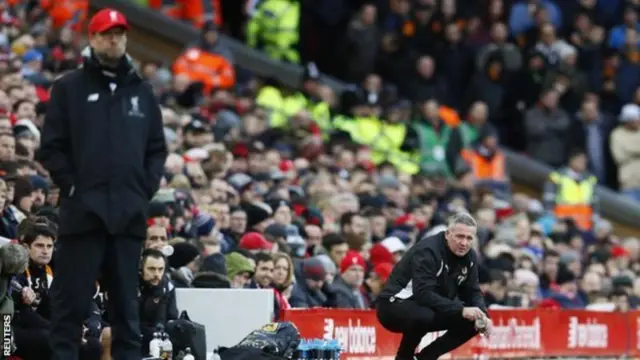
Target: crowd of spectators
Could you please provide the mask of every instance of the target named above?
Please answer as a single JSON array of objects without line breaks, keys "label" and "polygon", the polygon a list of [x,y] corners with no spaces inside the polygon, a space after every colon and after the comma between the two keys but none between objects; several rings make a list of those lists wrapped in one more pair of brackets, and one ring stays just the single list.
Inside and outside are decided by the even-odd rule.
[{"label": "crowd of spectators", "polygon": [[[236,67],[239,80],[233,91],[220,90],[203,99],[204,119],[189,121],[180,111],[166,110],[165,122],[175,129],[168,138],[175,139],[167,169],[192,186],[208,188],[191,191],[194,204],[205,202],[216,225],[218,241],[210,240],[213,251],[244,253],[271,252],[279,255],[273,264],[260,255],[252,277],[237,275],[233,264],[228,277],[233,286],[242,286],[243,278],[259,288],[270,284],[279,290],[279,308],[316,306],[369,307],[394,260],[428,231],[439,231],[449,213],[466,209],[476,215],[480,223],[478,247],[485,259],[480,276],[489,303],[521,307],[544,305],[581,308],[596,303],[615,303],[618,310],[636,306],[639,290],[634,264],[638,261],[638,238],[618,238],[609,222],[599,218],[587,232],[574,223],[550,216],[549,185],[543,200],[516,193],[505,198],[496,188],[475,185],[473,170],[449,160],[452,173],[423,170],[410,175],[385,162],[371,163],[371,149],[342,139],[340,130],[323,148],[314,145],[321,136],[311,125],[323,126],[311,107],[318,102],[328,103],[333,114],[352,115],[347,104],[314,76],[316,68],[307,66],[301,89],[282,89],[283,96],[302,95],[311,101],[308,109],[290,115],[291,127],[287,132],[272,131],[273,104],[260,101],[261,90],[272,85],[270,79],[261,83],[240,80],[244,73]],[[356,97],[375,95],[369,114],[403,122],[429,115],[430,104],[445,105],[482,133],[484,151],[495,152],[495,133],[502,143],[555,167],[567,166],[568,171],[592,173],[602,184],[617,187],[617,161],[623,189],[633,196],[638,158],[633,146],[638,120],[634,94],[638,83],[632,54],[635,47],[615,41],[624,21],[635,24],[636,8],[633,3],[584,1],[574,2],[476,2],[394,1],[365,3],[347,16],[344,44],[330,43],[336,49],[344,49],[343,57],[328,49],[301,52],[302,58],[356,85]],[[203,28],[204,48],[232,61],[214,26]],[[323,41],[305,42],[306,32],[301,28],[301,48],[323,45]],[[321,14],[343,18],[340,13],[317,11]],[[202,157],[202,171],[192,162]],[[362,286],[363,292],[345,291],[345,284],[353,290]],[[177,157],[181,145],[187,156]],[[632,26],[626,26],[628,35],[635,32]],[[285,250],[293,261],[282,259]],[[273,279],[266,274],[273,267]],[[179,225],[190,221],[178,218]]]},{"label": "crowd of spectators", "polygon": [[[496,155],[495,141],[569,173],[594,176],[600,184],[615,188],[637,200],[639,154],[635,142],[639,137],[637,39],[639,5],[632,1],[467,1],[393,0],[343,4],[328,11],[313,11],[330,5],[302,1],[300,52],[303,61],[313,61],[322,70],[352,83],[361,96],[375,95],[368,115],[408,124],[421,118],[444,117],[443,105],[459,114],[463,124],[478,129],[481,150]],[[240,129],[230,125],[228,107],[210,118],[215,139],[225,139],[231,155],[225,184],[238,192],[240,208],[230,207],[230,218],[243,212],[244,191],[250,186],[249,200],[258,198],[272,205],[273,221],[282,225],[297,225],[297,232],[291,227],[291,243],[305,242],[306,252],[292,252],[295,284],[285,295],[291,306],[345,306],[332,302],[344,282],[358,284],[364,280],[364,296],[354,295],[350,306],[367,307],[387,264],[429,231],[438,231],[449,213],[465,209],[477,216],[480,224],[478,246],[484,258],[481,279],[489,304],[529,307],[540,305],[580,308],[605,302],[622,311],[637,305],[640,288],[636,269],[639,239],[616,237],[611,223],[598,217],[588,230],[571,221],[552,217],[554,182],[548,181],[543,199],[532,199],[523,194],[504,195],[494,187],[474,183],[475,169],[459,165],[459,159],[447,159],[452,173],[446,174],[425,170],[410,175],[384,161],[373,166],[370,148],[340,141],[341,131],[323,148],[313,147],[314,131],[301,131],[300,116],[291,116],[293,128],[284,141],[269,131],[272,107],[266,102],[246,114],[248,89],[241,87],[233,107]],[[315,69],[307,67],[302,89],[286,89],[283,94],[303,94],[310,102],[310,117],[322,128],[322,119],[313,112],[313,103],[327,102],[333,114],[353,116],[343,96],[339,99],[321,82],[309,87]],[[365,266],[361,277],[350,272],[331,281],[344,270],[343,263],[360,264],[345,251],[361,253]],[[283,205],[274,205],[273,200],[286,200],[293,217],[285,221],[277,216]],[[316,271],[306,270],[321,263],[328,274],[325,283],[314,282]],[[261,140],[256,144],[232,141],[238,138]],[[264,223],[254,228],[270,239]],[[321,39],[338,31],[340,41]],[[242,30],[226,27],[233,34],[241,38]],[[221,91],[212,98],[230,96],[227,91]],[[225,185],[219,175],[212,186]],[[308,295],[300,302],[302,289]]]},{"label": "crowd of spectators", "polygon": [[[173,287],[222,288],[273,288],[275,293],[274,315],[292,307],[371,308],[392,267],[409,247],[426,235],[443,231],[449,214],[468,210],[479,221],[477,249],[481,255],[480,278],[488,304],[518,307],[553,306],[568,308],[599,306],[625,311],[640,304],[640,238],[618,238],[610,222],[598,217],[586,231],[574,221],[554,217],[547,197],[539,199],[475,181],[478,174],[461,149],[497,157],[497,140],[545,163],[577,172],[591,171],[600,182],[615,187],[617,177],[623,191],[635,197],[640,186],[640,153],[637,148],[640,121],[635,2],[589,0],[524,2],[478,1],[443,2],[392,0],[389,7],[367,2],[346,21],[344,55],[331,57],[345,62],[329,71],[355,83],[357,89],[340,98],[318,80],[316,66],[308,66],[299,89],[289,89],[271,79],[259,79],[237,66],[213,24],[204,24],[202,38],[188,49],[220,56],[208,59],[218,80],[202,84],[192,81],[193,73],[177,62],[172,70],[157,63],[139,63],[139,71],[153,86],[161,102],[166,141],[170,151],[160,189],[150,205],[146,243],[147,252],[141,294],[167,284],[159,270],[165,268]],[[36,9],[29,12],[5,8],[2,14],[0,73],[0,195],[2,210],[0,237],[25,241],[32,263],[24,284],[34,292],[15,297],[17,310],[36,309],[45,322],[13,324],[15,328],[34,326],[46,340],[46,299],[50,277],[55,279],[55,264],[49,264],[53,246],[24,238],[23,220],[42,215],[55,224],[58,190],[35,160],[49,89],[55,78],[80,65],[83,39],[69,27],[56,28]],[[471,142],[460,141],[457,149],[445,149],[447,168],[407,170],[388,159],[376,160],[376,151],[361,144],[346,124],[327,131],[316,112],[305,106],[290,113],[275,113],[272,104],[261,97],[272,88],[288,98],[304,99],[305,104],[326,103],[333,119],[357,114],[382,118],[390,123],[407,123],[416,118],[436,126],[447,109],[461,114],[457,122],[476,131]],[[15,341],[25,360],[41,356],[46,350],[31,347],[33,330]],[[89,333],[106,351],[108,332],[93,322]],[[202,54],[189,52],[178,60],[189,62]],[[162,321],[174,320],[178,313],[172,307]],[[153,304],[141,301],[141,313],[149,313]],[[38,268],[44,282],[28,280]],[[287,126],[273,126],[275,116],[282,117]],[[328,60],[311,58],[322,70]]]}]

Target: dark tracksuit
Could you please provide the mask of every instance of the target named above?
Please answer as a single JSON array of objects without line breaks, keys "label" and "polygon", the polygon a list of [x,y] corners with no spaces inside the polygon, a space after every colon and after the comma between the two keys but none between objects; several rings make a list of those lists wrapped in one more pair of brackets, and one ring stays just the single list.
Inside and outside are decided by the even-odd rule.
[{"label": "dark tracksuit", "polygon": [[[30,286],[38,294],[39,304],[35,307],[27,306],[22,301],[21,291],[13,288],[12,295],[16,308],[16,315],[13,320],[14,335],[17,348],[15,354],[25,360],[34,360],[51,359],[51,350],[47,340],[51,337],[50,324],[50,299],[49,292],[50,280],[47,276],[45,268],[30,262],[29,269],[30,280],[25,274],[17,275],[14,280],[23,287]],[[102,351],[99,339],[102,330],[101,315],[96,302],[92,302],[89,316],[85,317],[84,324],[88,330],[85,337],[87,342],[79,348],[79,360],[99,360]]]},{"label": "dark tracksuit", "polygon": [[153,335],[158,324],[162,324],[168,333],[168,322],[178,319],[178,312],[175,291],[175,287],[169,279],[165,277],[159,285],[155,286],[145,283],[141,281],[140,290],[139,307],[141,328],[141,332],[143,337],[142,352],[145,356],[149,354],[149,342],[153,339]]},{"label": "dark tracksuit", "polygon": [[116,69],[107,69],[101,66],[91,52],[85,52],[85,61],[83,67],[70,72],[58,80],[53,86],[42,135],[42,145],[37,158],[49,172],[61,191],[59,218],[59,234],[54,255],[56,267],[56,278],[51,289],[52,304],[51,335],[50,339],[54,360],[76,360],[80,343],[83,319],[90,309],[96,278],[100,277],[108,296],[111,317],[109,321],[113,330],[112,354],[114,359],[139,359],[141,345],[137,302],[139,261],[146,228],[146,220],[149,201],[158,188],[167,153],[160,109],[150,87],[135,71],[128,57],[124,57]]},{"label": "dark tracksuit", "polygon": [[50,312],[49,308],[50,300],[49,294],[50,280],[46,273],[45,267],[37,265],[30,261],[28,270],[29,278],[26,273],[15,276],[14,281],[19,284],[22,288],[31,287],[36,294],[39,302],[37,306],[29,306],[23,303],[22,297],[20,289],[12,288],[12,296],[16,309],[12,324],[14,332],[14,339],[17,348],[15,354],[26,360],[36,360],[49,358],[51,354],[47,341],[50,333]]},{"label": "dark tracksuit", "polygon": [[468,306],[478,307],[486,313],[483,297],[479,285],[477,267],[477,255],[473,249],[463,257],[456,256],[448,249],[444,232],[430,237],[424,238],[411,248],[394,268],[377,301],[377,313],[380,323],[390,331],[404,334],[396,358],[402,360],[413,359],[414,353],[422,338],[428,332],[448,330],[446,333],[420,352],[418,360],[435,359],[465,343],[477,333],[472,321],[462,318],[463,307]]}]

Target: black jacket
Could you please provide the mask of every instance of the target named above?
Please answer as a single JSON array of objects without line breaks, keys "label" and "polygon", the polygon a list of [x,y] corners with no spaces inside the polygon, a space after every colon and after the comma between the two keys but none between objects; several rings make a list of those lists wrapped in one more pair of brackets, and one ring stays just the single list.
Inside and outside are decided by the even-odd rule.
[{"label": "black jacket", "polygon": [[145,338],[151,337],[156,328],[157,324],[161,324],[166,328],[169,321],[176,320],[179,316],[176,301],[175,288],[170,280],[165,277],[160,284],[156,286],[152,286],[140,280],[140,287],[139,310],[141,332]]},{"label": "black jacket", "polygon": [[379,297],[381,299],[388,299],[394,297],[401,299],[411,298],[423,306],[429,307],[439,313],[461,313],[464,306],[476,306],[487,312],[479,285],[477,256],[473,248],[463,257],[458,257],[451,252],[446,243],[445,232],[436,235],[422,239],[409,249],[400,262],[394,267],[386,284]]},{"label": "black jacket", "polygon": [[60,219],[59,230],[61,234],[78,233],[106,228],[112,234],[127,234],[144,236],[146,215],[149,201],[159,186],[167,153],[160,108],[149,84],[144,81],[134,69],[128,56],[123,58],[116,69],[105,69],[97,60],[91,51],[87,49],[83,67],[70,72],[58,80],[53,86],[42,135],[42,144],[37,158],[50,173],[54,181],[61,188]]}]

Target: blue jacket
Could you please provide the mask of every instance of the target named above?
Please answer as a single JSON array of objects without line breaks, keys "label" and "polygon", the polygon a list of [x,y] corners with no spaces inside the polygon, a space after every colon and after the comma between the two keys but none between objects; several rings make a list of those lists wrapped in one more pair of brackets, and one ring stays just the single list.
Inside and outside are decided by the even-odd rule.
[{"label": "blue jacket", "polygon": [[[625,46],[626,30],[626,25],[618,25],[611,29],[609,36],[608,43],[609,47],[617,49],[621,49]],[[636,25],[636,31],[640,31],[640,25]],[[640,46],[640,40],[638,44]]]},{"label": "blue jacket", "polygon": [[[520,1],[511,8],[509,19],[509,27],[513,36],[518,35],[530,29],[535,25],[534,20],[531,16],[528,9],[528,5],[526,1]],[[551,21],[557,30],[562,26],[562,14],[557,4],[550,0],[542,0],[542,5],[548,10]]]}]

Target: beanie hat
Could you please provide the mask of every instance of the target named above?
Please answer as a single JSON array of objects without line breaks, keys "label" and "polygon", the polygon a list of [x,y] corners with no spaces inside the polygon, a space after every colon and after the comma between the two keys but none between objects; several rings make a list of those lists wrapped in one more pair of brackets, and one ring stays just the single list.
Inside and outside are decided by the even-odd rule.
[{"label": "beanie hat", "polygon": [[242,206],[247,214],[247,228],[250,229],[271,217],[273,213],[273,210],[267,204],[263,203],[256,203],[254,204],[246,204]]},{"label": "beanie hat", "polygon": [[14,186],[14,204],[18,204],[22,198],[29,197],[33,193],[34,189],[31,183],[27,178],[23,177],[19,177],[15,179]]},{"label": "beanie hat", "polygon": [[381,263],[393,263],[393,255],[382,243],[378,243],[373,245],[370,251],[370,261],[374,267],[375,266]]},{"label": "beanie hat", "polygon": [[342,260],[340,265],[340,269],[341,273],[346,272],[350,267],[355,265],[360,266],[363,268],[366,268],[365,258],[357,251],[350,250]]},{"label": "beanie hat", "polygon": [[169,208],[169,206],[165,203],[156,201],[152,201],[149,206],[148,216],[149,218],[164,217],[170,217]]},{"label": "beanie hat", "polygon": [[243,249],[250,250],[271,250],[273,244],[266,240],[263,235],[257,232],[249,232],[242,236],[239,242],[238,247]]},{"label": "beanie hat", "polygon": [[210,235],[216,224],[215,220],[209,215],[202,213],[198,213],[200,214],[196,215],[193,221],[193,225],[195,229],[196,234],[198,237],[202,237]]},{"label": "beanie hat", "polygon": [[337,273],[337,267],[333,261],[328,255],[324,254],[320,254],[314,257],[318,259],[323,263],[326,273],[335,274]]},{"label": "beanie hat", "polygon": [[225,256],[227,272],[228,279],[233,279],[237,275],[244,272],[251,274],[255,273],[254,272],[254,268],[248,258],[237,252],[233,252]]},{"label": "beanie hat", "polygon": [[202,265],[200,269],[201,272],[211,272],[226,276],[227,272],[225,257],[221,253],[217,253],[208,256],[203,259]]},{"label": "beanie hat", "polygon": [[325,281],[327,273],[324,265],[322,261],[316,257],[314,257],[305,260],[303,264],[303,273],[306,278],[311,280],[320,281]]},{"label": "beanie hat", "polygon": [[169,266],[175,269],[178,269],[188,264],[200,255],[200,251],[193,245],[186,242],[173,245],[174,252],[169,258]]},{"label": "beanie hat", "polygon": [[31,175],[29,178],[31,184],[34,189],[39,190],[43,190],[44,193],[48,193],[49,189],[49,185],[44,177],[37,175]]},{"label": "beanie hat", "polygon": [[386,282],[392,271],[393,267],[394,266],[390,263],[380,263],[375,266],[373,270],[376,274],[382,281],[383,283]]}]

